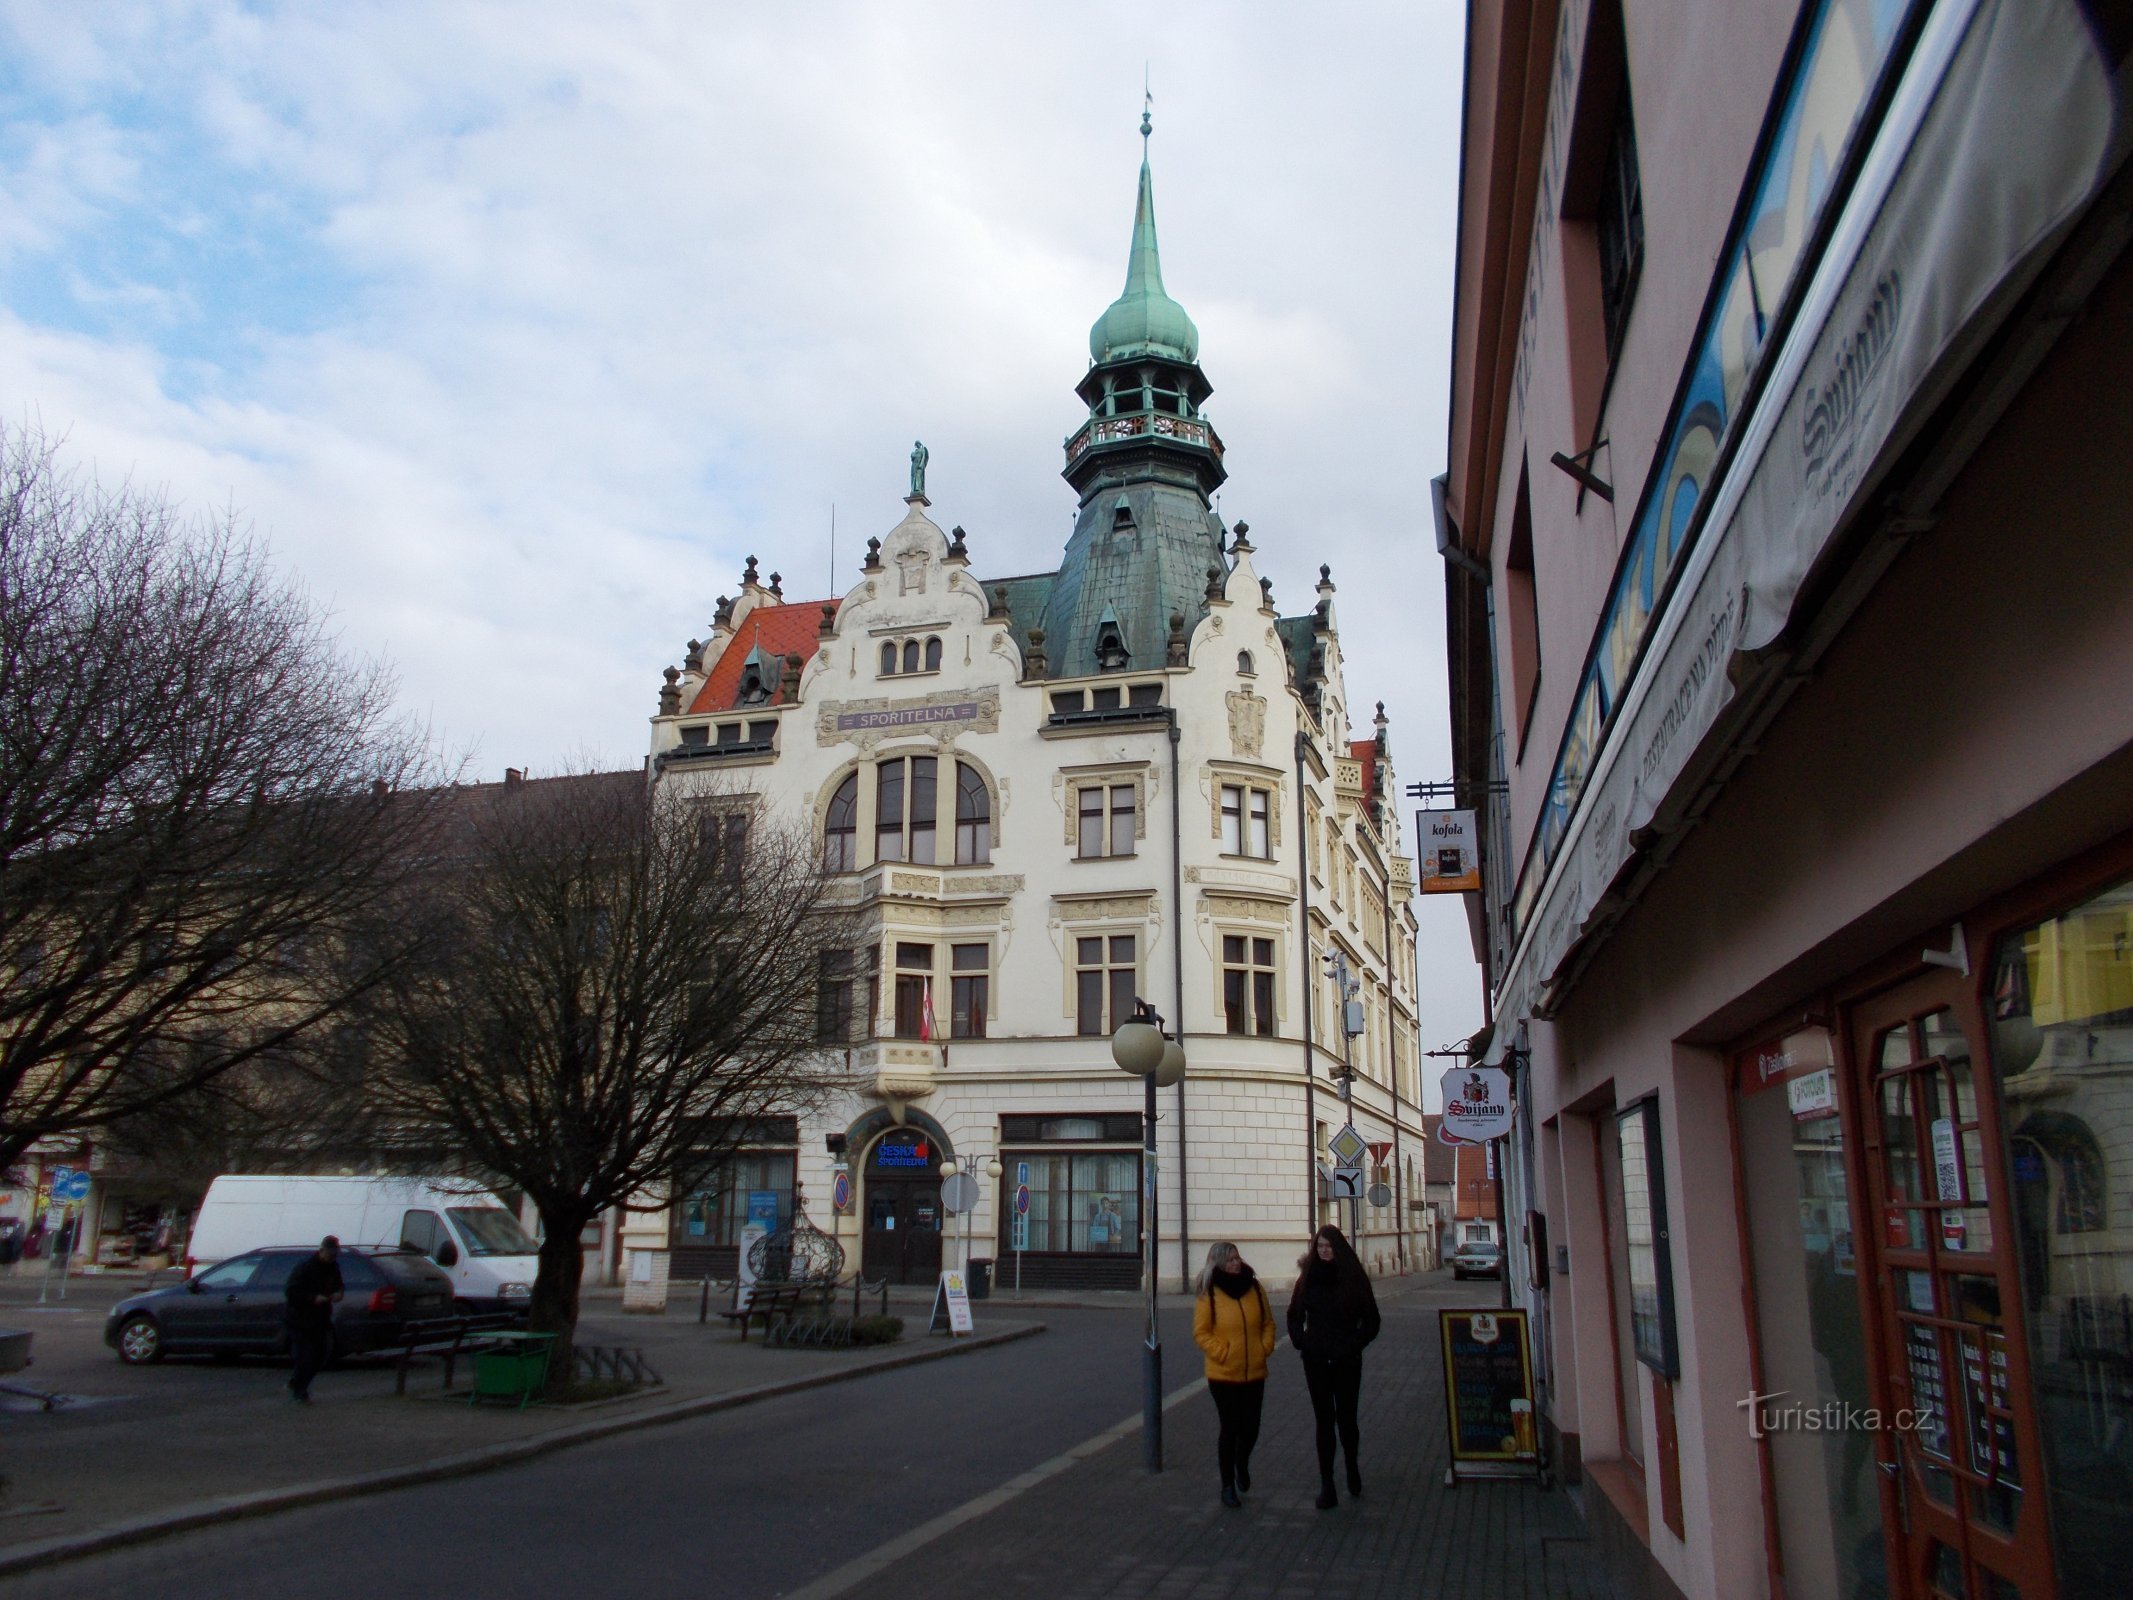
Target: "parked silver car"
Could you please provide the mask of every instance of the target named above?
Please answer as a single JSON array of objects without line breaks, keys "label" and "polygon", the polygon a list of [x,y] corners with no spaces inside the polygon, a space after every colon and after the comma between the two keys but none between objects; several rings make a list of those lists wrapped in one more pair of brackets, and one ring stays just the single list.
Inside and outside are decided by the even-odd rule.
[{"label": "parked silver car", "polygon": [[1499,1245],[1484,1241],[1470,1241],[1457,1246],[1448,1261],[1455,1278],[1462,1280],[1470,1276],[1501,1277],[1504,1253]]}]

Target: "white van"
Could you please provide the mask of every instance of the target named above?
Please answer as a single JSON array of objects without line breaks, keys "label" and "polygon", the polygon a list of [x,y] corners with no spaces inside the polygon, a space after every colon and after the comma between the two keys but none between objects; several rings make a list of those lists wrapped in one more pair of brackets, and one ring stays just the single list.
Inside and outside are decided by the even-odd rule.
[{"label": "white van", "polygon": [[537,1266],[537,1244],[493,1195],[464,1181],[443,1178],[223,1175],[214,1179],[195,1221],[186,1259],[188,1273],[261,1246],[314,1245],[330,1233],[346,1245],[385,1247],[408,1245],[425,1253],[452,1278],[460,1308],[473,1312],[522,1311],[528,1307]]}]

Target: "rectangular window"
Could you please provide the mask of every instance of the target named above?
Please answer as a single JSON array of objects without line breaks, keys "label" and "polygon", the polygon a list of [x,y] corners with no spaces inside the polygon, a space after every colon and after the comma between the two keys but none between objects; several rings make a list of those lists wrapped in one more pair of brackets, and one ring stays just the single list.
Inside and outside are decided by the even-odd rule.
[{"label": "rectangular window", "polygon": [[1096,711],[1114,711],[1121,708],[1121,689],[1114,687],[1094,689],[1091,693],[1091,710]]},{"label": "rectangular window", "polygon": [[1265,789],[1239,785],[1223,785],[1221,789],[1221,841],[1224,854],[1271,859],[1271,792]]},{"label": "rectangular window", "polygon": [[1085,708],[1085,692],[1080,690],[1056,692],[1051,699],[1053,715],[1074,715],[1083,712]]},{"label": "rectangular window", "polygon": [[1011,1149],[1002,1156],[1011,1171],[1026,1162],[1029,1168],[1030,1209],[1028,1215],[1027,1249],[1034,1252],[1129,1255],[1139,1252],[1140,1153],[1136,1151],[1071,1152]]},{"label": "rectangular window", "polygon": [[721,880],[731,886],[740,883],[745,860],[749,819],[744,812],[710,812],[700,816],[699,829],[712,857],[713,869]]},{"label": "rectangular window", "polygon": [[828,949],[818,952],[817,1039],[820,1043],[841,1045],[850,1041],[854,999],[854,953],[848,949]]},{"label": "rectangular window", "polygon": [[955,945],[951,947],[952,991],[951,1037],[956,1038],[982,1038],[986,1036],[986,1015],[989,1003],[989,946],[981,943]]},{"label": "rectangular window", "polygon": [[1222,940],[1223,988],[1226,1027],[1229,1034],[1271,1036],[1275,1033],[1274,944],[1273,939],[1225,934]]},{"label": "rectangular window", "polygon": [[722,747],[736,746],[742,742],[743,729],[740,723],[722,723],[717,726],[716,740],[718,745]]},{"label": "rectangular window", "polygon": [[1162,686],[1156,683],[1145,683],[1130,686],[1128,694],[1129,704],[1135,707],[1153,706],[1161,704]]},{"label": "rectangular window", "polygon": [[1670,1254],[1670,1236],[1659,1141],[1658,1102],[1650,1098],[1617,1113],[1630,1315],[1636,1357],[1668,1380],[1678,1376]]},{"label": "rectangular window", "polygon": [[935,839],[937,816],[937,757],[911,757],[911,791],[909,811],[910,862],[931,864],[936,860]]},{"label": "rectangular window", "polygon": [[1607,154],[1595,226],[1599,258],[1602,313],[1607,359],[1611,367],[1618,353],[1641,269],[1644,236],[1640,180],[1630,99],[1625,83],[1619,99]]},{"label": "rectangular window", "polygon": [[791,1151],[742,1151],[724,1160],[671,1210],[670,1242],[676,1247],[737,1245],[753,1204],[757,1211],[767,1214],[774,1209],[778,1228],[789,1226],[793,1215],[795,1156]]},{"label": "rectangular window", "polygon": [[876,859],[882,861],[901,861],[906,859],[905,820],[906,776],[904,759],[898,758],[881,762],[877,769],[877,799],[876,816],[877,838]]},{"label": "rectangular window", "polygon": [[1137,979],[1135,936],[1131,935],[1080,936],[1076,942],[1077,1032],[1083,1036],[1104,1036],[1113,1032],[1132,1016]]},{"label": "rectangular window", "polygon": [[1084,859],[1133,855],[1136,849],[1136,788],[1129,784],[1087,784],[1077,789],[1077,856]]},{"label": "rectangular window", "polygon": [[934,946],[924,943],[899,942],[896,947],[895,1004],[895,1036],[902,1039],[931,1039],[935,1033],[927,1015]]},{"label": "rectangular window", "polygon": [[680,728],[680,744],[685,747],[697,748],[708,747],[710,732],[708,725],[697,724]]}]

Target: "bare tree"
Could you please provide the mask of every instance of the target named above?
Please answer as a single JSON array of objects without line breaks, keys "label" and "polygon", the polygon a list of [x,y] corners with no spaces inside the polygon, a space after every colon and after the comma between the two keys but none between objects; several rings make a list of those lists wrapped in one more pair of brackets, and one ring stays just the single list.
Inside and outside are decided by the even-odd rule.
[{"label": "bare tree", "polygon": [[558,1334],[557,1370],[567,1373],[579,1302],[582,1230],[604,1210],[658,1191],[682,1192],[731,1155],[755,1119],[805,1109],[828,1087],[813,1011],[822,951],[850,944],[846,918],[827,904],[817,851],[806,836],[766,825],[743,796],[654,794],[641,772],[572,775],[463,792],[448,854],[405,919],[423,929],[431,955],[379,990],[374,1039],[394,1110],[440,1130],[471,1171],[504,1178],[531,1198],[544,1224],[531,1325]]},{"label": "bare tree", "polygon": [[0,429],[0,1165],[40,1140],[134,1118],[239,1066],[287,1049],[338,1015],[405,952],[404,940],[355,937],[425,834],[423,791],[437,776],[416,730],[394,716],[389,673],[341,654],[317,606],[272,573],[261,550],[227,519],[186,521],[158,494],[98,488],[34,432]]}]

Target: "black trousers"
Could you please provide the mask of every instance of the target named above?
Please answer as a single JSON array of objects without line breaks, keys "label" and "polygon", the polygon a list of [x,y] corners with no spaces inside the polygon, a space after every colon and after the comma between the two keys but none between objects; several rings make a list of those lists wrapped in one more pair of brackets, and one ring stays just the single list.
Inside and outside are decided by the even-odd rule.
[{"label": "black trousers", "polygon": [[1336,1432],[1352,1480],[1359,1472],[1359,1440],[1358,1407],[1362,1370],[1361,1353],[1341,1360],[1329,1361],[1305,1355],[1302,1359],[1315,1418],[1317,1455],[1322,1482],[1332,1483]]},{"label": "black trousers", "polygon": [[1218,1414],[1218,1468],[1222,1487],[1234,1487],[1238,1469],[1242,1468],[1248,1475],[1250,1457],[1260,1431],[1265,1381],[1231,1382],[1208,1379],[1208,1388]]},{"label": "black trousers", "polygon": [[293,1369],[289,1387],[297,1396],[307,1396],[313,1379],[330,1359],[332,1335],[330,1325],[313,1325],[291,1321],[288,1328]]}]

